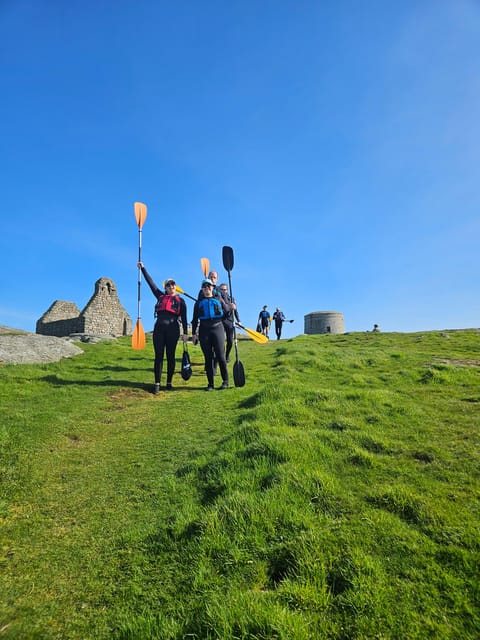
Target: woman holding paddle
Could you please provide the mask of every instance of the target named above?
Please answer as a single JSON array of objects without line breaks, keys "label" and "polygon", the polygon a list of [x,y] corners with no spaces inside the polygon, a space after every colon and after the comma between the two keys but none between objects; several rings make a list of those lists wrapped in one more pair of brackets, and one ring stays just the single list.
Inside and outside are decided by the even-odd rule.
[{"label": "woman holding paddle", "polygon": [[222,379],[222,384],[218,390],[228,389],[229,378],[224,348],[224,341],[225,337],[222,319],[224,315],[225,301],[219,299],[213,295],[214,283],[208,278],[202,282],[202,296],[194,305],[192,324],[192,340],[195,345],[199,340],[205,359],[205,370],[208,383],[206,391],[214,391],[214,362],[218,363]]},{"label": "woman holding paddle", "polygon": [[187,318],[186,303],[176,292],[176,283],[172,278],[165,281],[165,292],[158,288],[144,266],[142,262],[138,262],[138,266],[157,301],[155,308],[156,321],[153,332],[153,341],[155,354],[154,367],[154,378],[155,382],[153,393],[157,394],[160,390],[160,384],[163,366],[163,362],[165,351],[167,360],[167,369],[166,390],[172,390],[172,380],[175,370],[175,352],[180,333],[180,322],[183,330],[182,337],[183,342],[188,341],[187,328]]}]

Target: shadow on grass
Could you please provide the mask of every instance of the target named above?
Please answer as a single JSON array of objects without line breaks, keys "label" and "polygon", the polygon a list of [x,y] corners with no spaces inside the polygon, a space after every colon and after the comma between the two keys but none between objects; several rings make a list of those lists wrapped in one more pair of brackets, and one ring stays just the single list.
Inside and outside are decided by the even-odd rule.
[{"label": "shadow on grass", "polygon": [[261,401],[260,394],[257,393],[247,398],[238,404],[239,408],[250,409],[260,405]]},{"label": "shadow on grass", "polygon": [[[133,370],[132,367],[120,366],[112,366],[107,366],[89,367],[89,370],[96,371],[102,371],[123,372],[130,372]],[[144,368],[140,369],[135,367],[135,371],[144,370],[151,371],[153,367],[151,365],[149,368]]]},{"label": "shadow on grass", "polygon": [[116,386],[129,387],[134,388],[147,389],[151,386],[142,382],[136,382],[129,380],[104,380],[94,381],[90,380],[66,379],[60,378],[55,375],[48,375],[41,378],[39,380],[58,386],[66,386],[70,385],[81,386],[106,386],[104,387]]},{"label": "shadow on grass", "polygon": [[[115,380],[113,379],[93,381],[91,380],[67,379],[61,378],[56,375],[48,375],[38,379],[56,386],[84,386],[119,387],[134,388],[152,392],[153,388],[153,381],[148,383],[122,379]],[[186,391],[205,392],[205,383],[200,386],[174,386],[172,390],[167,391],[161,387],[160,394],[170,394],[182,391]],[[222,393],[229,393],[228,389]],[[220,390],[218,388],[214,390]]]}]

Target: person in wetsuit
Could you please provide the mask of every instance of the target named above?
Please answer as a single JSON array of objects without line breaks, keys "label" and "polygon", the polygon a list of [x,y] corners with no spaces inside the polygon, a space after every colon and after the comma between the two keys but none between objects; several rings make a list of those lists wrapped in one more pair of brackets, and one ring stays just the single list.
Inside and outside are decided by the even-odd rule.
[{"label": "person in wetsuit", "polygon": [[158,393],[160,389],[160,384],[163,367],[164,354],[166,353],[167,367],[166,390],[173,390],[172,381],[175,370],[175,352],[180,333],[180,322],[183,330],[182,337],[183,342],[188,341],[187,328],[187,311],[185,301],[176,292],[176,284],[173,278],[165,281],[165,292],[158,288],[141,261],[137,264],[157,301],[155,308],[156,321],[153,332],[153,341],[155,354],[154,365],[154,394]]},{"label": "person in wetsuit", "polygon": [[225,311],[225,303],[213,295],[214,285],[210,279],[205,279],[202,283],[202,297],[195,302],[192,321],[192,341],[195,345],[199,340],[205,360],[205,370],[208,384],[205,391],[214,391],[214,362],[218,363],[222,379],[222,383],[219,389],[223,390],[228,388],[229,379],[224,347],[225,334],[222,321]]},{"label": "person in wetsuit", "polygon": [[224,328],[226,342],[225,349],[226,363],[230,361],[229,355],[233,346],[234,336],[234,322],[242,323],[241,322],[237,309],[235,301],[229,294],[228,287],[225,283],[221,283],[218,288],[219,291],[223,299],[227,301],[231,306],[230,310],[225,313],[222,320]]},{"label": "person in wetsuit", "polygon": [[275,330],[277,338],[278,341],[281,337],[282,327],[283,324],[286,320],[285,316],[278,306],[277,307],[272,317],[274,321],[275,325]]},{"label": "person in wetsuit", "polygon": [[[213,285],[213,296],[219,298],[220,298],[220,293],[218,285],[218,273],[212,269],[208,274],[208,276],[204,279],[211,281]],[[203,287],[202,289],[201,287],[198,293],[197,298],[199,300],[204,297]]]},{"label": "person in wetsuit", "polygon": [[257,329],[264,335],[268,337],[269,330],[270,326],[270,315],[266,305],[265,304],[259,314],[257,325]]},{"label": "person in wetsuit", "polygon": [[[211,281],[213,285],[213,297],[218,299],[222,305],[224,314],[223,319],[224,328],[228,346],[228,341],[227,324],[229,324],[228,319],[231,311],[236,309],[235,303],[230,301],[228,297],[228,289],[226,296],[225,293],[218,284],[218,274],[215,270],[211,270],[208,274],[207,280]],[[201,288],[196,299],[201,300],[204,296],[204,290]],[[217,373],[217,361],[214,359],[213,367],[215,376]],[[228,358],[229,353],[233,344],[233,338],[231,338],[232,341],[226,357]],[[231,328],[229,331],[233,336],[233,324],[230,324]]]}]

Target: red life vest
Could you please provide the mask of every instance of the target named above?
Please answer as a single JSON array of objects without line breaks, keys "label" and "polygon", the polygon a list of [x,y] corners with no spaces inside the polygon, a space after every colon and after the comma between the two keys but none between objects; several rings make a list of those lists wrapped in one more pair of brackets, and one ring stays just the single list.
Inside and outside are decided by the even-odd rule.
[{"label": "red life vest", "polygon": [[157,304],[155,306],[155,317],[157,317],[160,312],[165,311],[173,314],[179,316],[181,312],[181,298],[177,295],[169,295],[165,294],[158,298]]}]

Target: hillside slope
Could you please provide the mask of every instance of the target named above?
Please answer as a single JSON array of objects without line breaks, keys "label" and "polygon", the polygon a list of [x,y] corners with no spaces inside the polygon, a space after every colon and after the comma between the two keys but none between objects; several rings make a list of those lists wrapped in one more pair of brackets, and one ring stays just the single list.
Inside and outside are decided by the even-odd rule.
[{"label": "hillside slope", "polygon": [[280,638],[287,640],[389,638],[477,638],[480,634],[478,605],[479,529],[479,334],[475,331],[410,334],[354,334],[338,336],[308,336],[260,345],[245,340],[238,346],[248,379],[245,387],[206,395],[201,350],[190,347],[195,372],[188,384],[175,377],[175,391],[151,395],[152,344],[143,352],[131,351],[129,340],[84,346],[83,356],[50,364],[0,367],[1,520],[0,633],[5,638],[93,639]]}]

